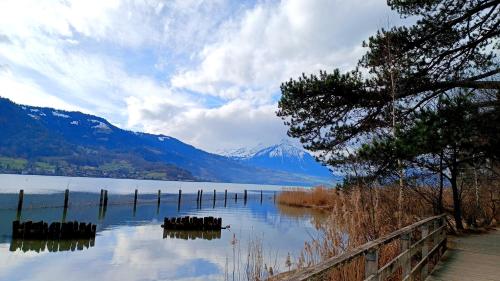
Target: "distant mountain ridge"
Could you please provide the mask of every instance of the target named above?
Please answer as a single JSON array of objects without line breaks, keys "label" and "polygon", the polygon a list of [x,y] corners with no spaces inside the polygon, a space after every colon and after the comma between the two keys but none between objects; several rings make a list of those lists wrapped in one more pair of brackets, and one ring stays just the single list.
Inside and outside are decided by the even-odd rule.
[{"label": "distant mountain ridge", "polygon": [[50,108],[19,105],[0,97],[0,172],[79,176],[143,178],[171,180],[189,180],[290,185],[311,185],[325,182],[315,176],[271,168],[267,165],[259,166],[259,162],[244,161],[203,151],[172,137],[124,130],[113,125],[103,118],[78,112],[72,112]]},{"label": "distant mountain ridge", "polygon": [[249,148],[242,148],[231,150],[222,151],[221,154],[229,157],[235,160],[248,165],[256,166],[268,169],[277,170],[297,174],[302,174],[330,180],[338,181],[342,178],[337,175],[333,175],[331,171],[326,167],[317,162],[313,156],[306,151],[300,146],[295,144],[289,140],[284,139],[279,143],[274,145],[268,146],[260,144],[255,147]]}]

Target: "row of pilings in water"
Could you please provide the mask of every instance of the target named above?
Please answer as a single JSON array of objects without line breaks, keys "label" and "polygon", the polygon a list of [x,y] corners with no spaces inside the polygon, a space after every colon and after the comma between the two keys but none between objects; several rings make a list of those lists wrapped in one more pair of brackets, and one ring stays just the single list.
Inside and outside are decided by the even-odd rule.
[{"label": "row of pilings in water", "polygon": [[[107,209],[108,203],[108,190],[101,189],[100,193],[99,204],[99,219],[104,218]],[[62,221],[64,222],[66,219],[67,210],[69,206],[69,189],[66,189],[64,193],[63,210],[63,217]],[[24,197],[24,190],[20,190],[19,194],[17,210],[17,216],[18,220],[20,219],[23,207]],[[203,200],[203,189],[197,190],[197,195],[196,200],[198,208],[201,208]],[[138,191],[136,188],[134,194],[133,207],[133,211],[135,215],[138,201]],[[177,200],[177,205],[178,212],[181,208],[182,196],[182,191],[183,190],[179,189]],[[157,211],[158,213],[161,201],[161,190],[158,190],[157,197]],[[248,199],[248,194],[247,190],[244,190],[243,195],[243,201],[246,206]],[[227,207],[228,195],[227,188],[224,192],[224,207]],[[216,202],[217,194],[216,190],[214,190],[212,199],[214,208]],[[264,191],[260,190],[260,202],[262,205],[263,199],[263,192]],[[234,193],[233,197],[235,202],[238,202],[238,193]],[[275,191],[273,197],[274,203],[276,200],[276,192]]]}]

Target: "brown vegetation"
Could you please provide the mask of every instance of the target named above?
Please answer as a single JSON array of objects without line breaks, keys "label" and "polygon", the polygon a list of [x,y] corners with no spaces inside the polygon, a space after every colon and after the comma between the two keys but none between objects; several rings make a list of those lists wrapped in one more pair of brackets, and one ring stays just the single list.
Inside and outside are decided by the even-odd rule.
[{"label": "brown vegetation", "polygon": [[[325,220],[313,221],[320,230],[321,235],[305,243],[301,255],[294,260],[294,268],[299,269],[313,265],[325,259],[336,256],[355,248],[367,242],[397,230],[399,217],[398,206],[399,187],[358,187],[342,189],[330,189],[319,187],[310,190],[302,189],[287,189],[278,196],[278,202],[283,205],[299,206],[328,210],[329,214]],[[497,187],[488,188],[482,185],[477,198],[467,188],[463,188],[464,218],[475,217],[475,224],[481,221],[485,224],[495,223],[499,218],[500,213],[495,206],[499,191]],[[403,225],[407,225],[433,215],[438,211],[436,207],[434,189],[421,187],[419,188],[406,188],[404,195],[404,206],[402,216]],[[336,270],[332,271],[332,280],[363,280],[364,272],[364,259],[357,259]],[[382,248],[379,260],[380,267],[399,254],[399,241],[394,241]],[[451,191],[445,189],[443,193],[443,206],[445,210],[452,210],[452,204]],[[482,207],[480,212],[476,210],[476,198]],[[391,280],[401,280],[397,273]],[[449,226],[453,226],[451,220]],[[470,221],[465,225],[471,225]]]},{"label": "brown vegetation", "polygon": [[297,207],[303,207],[324,208],[328,209],[333,207],[335,202],[335,190],[322,187],[315,187],[311,189],[295,188],[289,188],[279,193],[277,200],[279,204]]}]

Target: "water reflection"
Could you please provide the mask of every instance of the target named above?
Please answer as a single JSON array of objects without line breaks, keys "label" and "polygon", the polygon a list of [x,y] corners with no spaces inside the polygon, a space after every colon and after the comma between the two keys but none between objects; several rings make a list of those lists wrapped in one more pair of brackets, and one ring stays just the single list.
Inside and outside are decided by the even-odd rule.
[{"label": "water reflection", "polygon": [[38,240],[16,239],[12,239],[10,244],[9,251],[14,252],[19,250],[25,253],[31,251],[38,253],[46,251],[51,252],[74,251],[81,251],[95,246],[95,237],[90,239],[86,239],[60,240]]},{"label": "water reflection", "polygon": [[[97,234],[95,240],[85,241],[29,241],[11,240],[12,220],[16,218],[16,209],[0,210],[0,280],[118,280],[122,281],[151,280],[223,280],[226,273],[236,269],[236,277],[228,280],[242,280],[240,273],[244,272],[244,263],[248,257],[249,241],[257,237],[262,240],[264,262],[269,265],[276,263],[284,270],[284,262],[289,252],[292,257],[298,256],[304,243],[316,229],[311,223],[314,213],[301,213],[297,210],[280,209],[274,204],[272,195],[266,195],[260,203],[260,192],[249,192],[246,206],[241,194],[241,200],[234,200],[234,193],[228,192],[228,200],[224,200],[224,193],[218,194],[214,206],[213,193],[205,194],[203,204],[197,204],[197,193],[192,194],[183,192],[181,206],[179,211],[177,194],[161,193],[161,205],[157,205],[157,193],[148,195],[140,193],[134,214],[133,202],[134,194],[125,194],[115,200],[111,197],[105,212],[99,208],[99,193],[71,192],[66,217],[68,221],[79,221],[90,222],[97,225]],[[214,232],[165,231],[160,227],[165,217],[180,217],[178,216],[221,217],[225,225],[231,225],[231,229]],[[29,195],[26,195],[25,207],[21,215],[23,221],[62,221],[64,208],[31,208]],[[62,202],[63,196],[56,194],[47,195],[39,194],[36,199],[43,204],[45,200]],[[0,194],[0,203],[3,196],[10,196],[17,200],[16,196]],[[91,201],[96,203],[84,205],[84,201]],[[231,243],[236,236],[236,245]]]},{"label": "water reflection", "polygon": [[221,239],[221,230],[198,231],[194,230],[170,230],[164,229],[163,234],[163,238],[174,239],[192,240],[199,239],[210,240],[217,239]]},{"label": "water reflection", "polygon": [[310,218],[312,224],[317,230],[321,225],[329,216],[329,212],[326,210],[311,208],[304,208],[292,206],[284,205],[276,205],[280,213],[289,217],[301,220],[306,218]]}]

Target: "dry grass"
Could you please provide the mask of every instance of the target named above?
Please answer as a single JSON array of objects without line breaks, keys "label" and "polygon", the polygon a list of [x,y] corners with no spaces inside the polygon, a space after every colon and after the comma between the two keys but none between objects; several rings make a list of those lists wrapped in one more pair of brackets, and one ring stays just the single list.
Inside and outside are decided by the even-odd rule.
[{"label": "dry grass", "polygon": [[322,187],[315,187],[309,190],[301,188],[289,188],[285,190],[278,195],[278,203],[285,205],[299,207],[329,208],[333,206],[335,202],[334,197],[335,190]]},{"label": "dry grass", "polygon": [[[315,208],[319,207],[323,210],[329,210],[326,219],[314,221],[320,231],[318,236],[305,243],[300,256],[295,258],[293,265],[296,270],[311,266],[331,257],[337,256],[372,240],[396,230],[398,218],[395,210],[398,200],[398,193],[394,187],[387,187],[374,189],[353,188],[345,191],[322,188],[316,188],[312,190],[296,189],[289,189],[279,195],[278,201],[285,206],[302,206],[310,208]],[[357,258],[334,270],[330,274],[331,280],[364,280],[364,258]],[[410,214],[407,209],[404,219],[405,225],[431,215],[426,210],[433,209],[419,201],[414,201],[415,206],[409,209],[415,210]],[[389,261],[399,254],[399,243],[395,241],[383,246],[380,253],[379,262],[381,266]]]},{"label": "dry grass", "polygon": [[[278,196],[278,202],[285,206],[298,206],[328,210],[328,219],[314,222],[320,230],[320,235],[305,243],[301,255],[293,260],[294,268],[299,270],[316,264],[323,260],[342,254],[378,237],[388,234],[398,229],[398,205],[399,187],[385,187],[369,188],[355,187],[345,190],[329,189],[318,187],[311,190],[301,189],[287,189]],[[430,188],[412,189],[405,190],[402,220],[403,225],[408,225],[435,214],[435,207],[431,200],[426,200],[422,193],[428,192],[430,198],[435,189]],[[330,280],[363,280],[364,274],[364,259],[360,258],[332,271]],[[480,203],[483,207],[480,215],[483,220],[491,222],[497,219],[499,213],[492,198],[499,195],[492,195],[492,188],[481,187]],[[382,247],[379,258],[379,266],[386,264],[400,253],[399,241],[394,241]],[[475,202],[475,196],[471,196],[471,192],[464,189],[464,218],[470,217]],[[452,206],[451,194],[450,190],[445,190],[443,200],[446,209],[451,210]],[[388,280],[400,280],[402,275],[399,271]],[[498,187],[493,188],[498,194]]]}]

